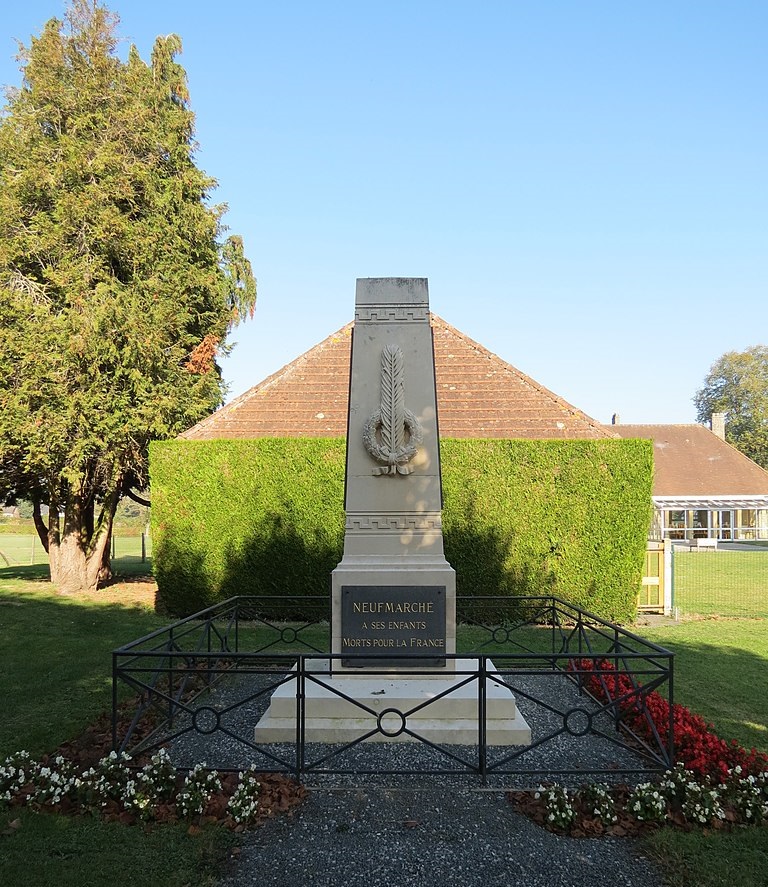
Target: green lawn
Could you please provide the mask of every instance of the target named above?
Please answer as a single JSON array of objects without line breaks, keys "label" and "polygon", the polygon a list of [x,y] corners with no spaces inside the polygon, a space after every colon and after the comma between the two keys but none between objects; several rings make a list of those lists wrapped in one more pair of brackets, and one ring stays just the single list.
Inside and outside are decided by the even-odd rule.
[{"label": "green lawn", "polygon": [[747,617],[768,616],[768,550],[755,545],[755,550],[674,551],[674,588],[673,605],[683,614],[739,616]]},{"label": "green lawn", "polygon": [[663,869],[667,887],[758,887],[766,887],[768,883],[768,827],[753,826],[728,833],[697,829],[687,832],[676,829],[662,829],[652,833],[642,841],[642,845],[646,853],[657,861]]},{"label": "green lawn", "polygon": [[[644,627],[637,631],[645,637],[675,651],[675,699],[712,722],[717,733],[725,739],[736,739],[743,745],[768,753],[768,694],[765,689],[768,678],[768,620],[711,619],[676,623],[652,628]],[[754,827],[727,833],[712,831],[663,829],[653,833],[643,841],[644,850],[662,864],[669,887],[723,887],[765,887],[768,883],[768,827]]]},{"label": "green lawn", "polygon": [[[150,601],[128,605],[119,599],[121,586],[81,599],[59,597],[42,578],[46,571],[41,565],[0,569],[0,680],[4,697],[4,716],[0,721],[0,757],[24,747],[38,755],[75,736],[111,703],[110,650],[168,622],[153,612]],[[120,884],[145,884],[148,879],[172,886],[209,884],[233,837],[220,829],[191,836],[178,827],[124,828],[88,818],[69,820],[16,810],[0,814],[0,883],[80,887],[110,882],[104,872],[120,871]],[[676,652],[675,698],[713,722],[720,735],[768,751],[768,696],[762,690],[768,670],[768,620],[706,620],[640,628],[638,633]],[[695,883],[701,887],[724,883],[738,887],[766,885],[766,829],[751,829],[729,834],[661,830],[647,841],[647,852],[660,857],[672,883]],[[459,630],[459,647],[465,649],[477,646],[476,630]],[[531,646],[542,648],[548,629],[531,628],[526,637]],[[327,626],[314,629],[311,639],[321,645],[327,640]],[[20,828],[8,828],[9,821],[19,819]],[[146,565],[136,564],[130,569],[146,571]]]},{"label": "green lawn", "polygon": [[111,705],[111,650],[164,624],[165,620],[147,608],[56,596],[49,583],[0,579],[0,641],[3,653],[0,662],[0,681],[7,704],[0,722],[0,758],[24,747],[35,755],[42,754],[75,735]]},{"label": "green lawn", "polygon": [[[120,588],[81,600],[58,596],[40,574],[47,572],[41,567],[0,569],[0,684],[3,689],[3,716],[0,720],[0,759],[24,747],[37,757],[76,735],[111,705],[111,649],[167,623],[147,605],[116,603]],[[215,873],[236,838],[225,829],[207,828],[191,836],[184,826],[126,827],[86,817],[72,819],[14,809],[0,813],[0,883],[9,887],[94,887],[111,884],[132,885],[156,884],[197,887],[215,883]],[[36,579],[18,577],[32,573]]]},{"label": "green lawn", "polygon": [[[141,887],[149,884],[164,887],[206,887],[217,882],[217,873],[237,837],[224,828],[208,827],[196,834],[189,834],[187,824],[167,825],[152,828],[130,827],[86,817],[73,818],[41,814],[15,809],[0,813],[0,882],[6,887]],[[16,827],[7,827],[12,821]]]},{"label": "green lawn", "polygon": [[768,620],[713,619],[672,623],[652,628],[644,627],[638,630],[643,636],[672,650],[675,654],[674,698],[713,723],[716,732],[726,740],[735,739],[747,748],[755,747],[768,754]]}]

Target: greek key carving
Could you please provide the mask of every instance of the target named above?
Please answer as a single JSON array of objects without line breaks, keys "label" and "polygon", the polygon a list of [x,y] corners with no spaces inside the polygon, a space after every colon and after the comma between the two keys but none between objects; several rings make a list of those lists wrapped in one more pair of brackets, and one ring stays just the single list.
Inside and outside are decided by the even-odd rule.
[{"label": "greek key carving", "polygon": [[413,307],[407,306],[372,306],[370,307],[357,307],[355,313],[355,320],[362,321],[393,322],[426,321],[428,317],[428,309],[424,306],[417,306]]},{"label": "greek key carving", "polygon": [[408,475],[414,470],[408,463],[418,451],[423,441],[423,430],[418,418],[404,406],[404,361],[402,349],[389,343],[383,350],[381,365],[381,407],[370,417],[363,430],[363,443],[371,458],[385,464],[372,470],[375,475]]},{"label": "greek key carving", "polygon": [[441,517],[439,515],[421,516],[406,515],[378,516],[371,515],[361,516],[347,516],[346,523],[346,530],[359,531],[393,532],[423,530],[440,530],[442,526]]}]

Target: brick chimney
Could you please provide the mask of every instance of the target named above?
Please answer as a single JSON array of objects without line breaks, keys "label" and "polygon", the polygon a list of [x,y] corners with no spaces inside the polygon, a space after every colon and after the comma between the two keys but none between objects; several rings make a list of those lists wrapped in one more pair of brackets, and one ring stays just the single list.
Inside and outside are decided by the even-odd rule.
[{"label": "brick chimney", "polygon": [[713,433],[721,439],[725,441],[725,427],[726,413],[722,412],[719,412],[711,414],[711,429]]}]

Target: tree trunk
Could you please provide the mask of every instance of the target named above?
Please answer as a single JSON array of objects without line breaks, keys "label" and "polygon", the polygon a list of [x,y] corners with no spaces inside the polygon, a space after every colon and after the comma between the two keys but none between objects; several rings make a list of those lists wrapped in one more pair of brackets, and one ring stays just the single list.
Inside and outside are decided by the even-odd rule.
[{"label": "tree trunk", "polygon": [[42,517],[41,508],[41,504],[39,496],[33,497],[33,522],[39,538],[46,552],[49,552],[49,526],[46,525]]},{"label": "tree trunk", "polygon": [[102,586],[112,579],[113,575],[111,567],[111,550],[112,530],[111,526],[103,550],[98,578],[98,585]]},{"label": "tree trunk", "polygon": [[108,561],[108,548],[114,514],[119,497],[116,491],[107,496],[93,534],[89,538],[86,525],[88,516],[77,497],[71,496],[65,505],[64,526],[59,538],[58,525],[56,529],[56,540],[52,539],[50,530],[54,524],[53,518],[49,519],[49,555],[52,582],[63,595],[97,591],[102,577],[102,569],[106,548]]}]

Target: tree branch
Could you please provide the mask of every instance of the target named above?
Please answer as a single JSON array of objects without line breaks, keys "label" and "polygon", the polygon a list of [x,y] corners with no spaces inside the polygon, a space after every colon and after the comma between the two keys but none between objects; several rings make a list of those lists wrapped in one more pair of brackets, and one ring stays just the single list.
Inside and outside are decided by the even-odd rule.
[{"label": "tree branch", "polygon": [[146,507],[151,507],[151,501],[143,498],[131,489],[124,489],[124,495],[125,495],[136,503]]},{"label": "tree branch", "polygon": [[49,550],[49,529],[42,518],[40,498],[36,494],[33,498],[33,517],[34,525],[44,548],[47,554]]}]

